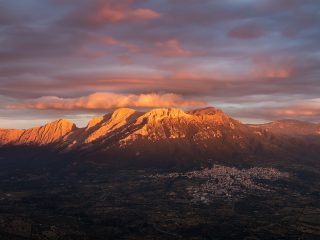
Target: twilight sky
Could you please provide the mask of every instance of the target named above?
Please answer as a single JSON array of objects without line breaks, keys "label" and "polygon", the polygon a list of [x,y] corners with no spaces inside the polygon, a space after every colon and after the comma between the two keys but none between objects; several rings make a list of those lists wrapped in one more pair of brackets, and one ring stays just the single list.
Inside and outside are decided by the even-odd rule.
[{"label": "twilight sky", "polygon": [[245,122],[264,122],[276,119],[290,118],[320,122],[320,0],[9,0],[0,0],[0,128],[25,128],[38,125],[56,118],[67,118],[82,125],[94,115],[100,115],[121,106],[142,109],[158,107],[179,107],[187,109],[211,105],[221,108],[230,115]]}]

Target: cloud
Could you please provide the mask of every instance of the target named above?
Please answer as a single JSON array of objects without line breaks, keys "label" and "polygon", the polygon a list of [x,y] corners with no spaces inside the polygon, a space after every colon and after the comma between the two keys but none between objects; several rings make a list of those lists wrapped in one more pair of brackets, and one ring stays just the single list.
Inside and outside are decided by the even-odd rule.
[{"label": "cloud", "polygon": [[191,100],[183,98],[182,96],[170,93],[162,94],[155,94],[157,93],[134,95],[136,94],[123,95],[125,94],[105,93],[99,92],[101,93],[95,93],[88,96],[75,98],[62,98],[51,96],[42,97],[34,100],[30,100],[19,103],[12,104],[7,106],[8,109],[26,109],[49,110],[105,110],[123,107],[145,108],[168,107],[183,107],[202,106],[206,104],[204,101],[196,100]]},{"label": "cloud", "polygon": [[168,57],[187,57],[192,56],[192,52],[184,49],[181,45],[179,41],[175,39],[171,39],[163,42],[157,42],[156,44],[156,48],[155,50],[158,55]]},{"label": "cloud", "polygon": [[127,49],[130,52],[138,52],[140,48],[135,45],[127,42],[116,39],[114,37],[108,36],[92,36],[90,37],[89,38],[89,43],[101,44],[104,45],[116,46]]},{"label": "cloud", "polygon": [[302,117],[311,117],[320,116],[320,109],[312,108],[303,108],[299,109],[295,108],[290,108],[292,109],[278,109],[274,110],[271,112],[273,116],[289,117],[293,118]]},{"label": "cloud", "polygon": [[[243,102],[242,104],[240,99],[239,101],[239,105],[227,108],[227,112],[236,118],[256,120],[259,119],[263,120],[264,122],[272,120],[287,119],[294,119],[312,121],[319,122],[320,112],[320,98],[307,99],[303,100],[290,99],[290,97],[282,97],[282,101],[272,101],[268,100],[263,104],[261,104],[263,98],[267,100],[266,96],[260,96],[261,100],[255,104],[250,103],[247,98],[247,103]],[[248,104],[247,108],[242,106]],[[259,99],[259,96],[253,99]]]},{"label": "cloud", "polygon": [[312,99],[304,101],[303,101],[283,107],[275,108],[270,110],[270,114],[275,117],[279,117],[279,116],[292,118],[303,117],[320,117],[320,98],[316,98],[318,99]]},{"label": "cloud", "polygon": [[277,67],[267,66],[263,66],[265,67],[258,68],[254,68],[251,72],[253,77],[259,78],[259,77],[275,79],[284,79],[289,78],[292,74],[292,69],[291,69],[288,67],[283,67],[279,66]]},{"label": "cloud", "polygon": [[280,79],[290,79],[290,77],[294,76],[296,70],[300,68],[302,68],[301,67],[300,63],[289,57],[289,58],[285,56],[278,57],[278,59],[274,56],[255,56],[257,57],[253,57],[253,67],[251,70],[251,76],[255,78],[259,78]]},{"label": "cloud", "polygon": [[139,20],[145,20],[158,18],[162,15],[161,14],[157,12],[150,9],[145,9],[141,8],[139,9],[133,10],[129,12],[129,14],[128,19]]},{"label": "cloud", "polygon": [[135,1],[127,0],[123,1],[105,0],[95,0],[88,3],[82,5],[64,19],[64,23],[69,23],[80,26],[87,27],[96,27],[103,26],[107,24],[135,21],[144,21],[159,18],[161,14],[151,9],[147,8],[141,8],[133,9],[130,5]]},{"label": "cloud", "polygon": [[134,64],[134,62],[132,58],[130,56],[126,55],[122,55],[118,57],[118,59],[120,62],[120,63],[128,65]]},{"label": "cloud", "polygon": [[264,31],[259,26],[252,24],[248,24],[246,25],[238,26],[234,28],[228,32],[228,36],[231,38],[244,39],[253,39],[262,37],[264,35]]}]

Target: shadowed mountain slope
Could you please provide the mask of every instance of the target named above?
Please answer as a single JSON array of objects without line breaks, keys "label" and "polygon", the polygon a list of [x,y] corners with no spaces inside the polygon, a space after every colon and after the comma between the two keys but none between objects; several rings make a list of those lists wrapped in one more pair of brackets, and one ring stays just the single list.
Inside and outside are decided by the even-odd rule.
[{"label": "shadowed mountain slope", "polygon": [[290,120],[280,120],[264,124],[256,125],[249,125],[255,128],[257,128],[265,130],[274,134],[280,135],[299,136],[304,136],[319,135],[320,137],[320,124],[318,123],[314,123],[288,119]]}]

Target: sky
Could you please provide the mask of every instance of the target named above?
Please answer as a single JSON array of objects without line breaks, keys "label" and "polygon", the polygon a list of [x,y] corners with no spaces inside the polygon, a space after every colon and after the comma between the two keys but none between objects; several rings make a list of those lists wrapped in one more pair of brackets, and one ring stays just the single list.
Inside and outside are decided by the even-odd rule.
[{"label": "sky", "polygon": [[104,114],[120,107],[129,107],[141,110],[162,107],[177,107],[185,110],[210,106],[218,107],[235,118],[247,123],[260,123],[286,118],[320,122],[320,0],[314,0],[89,0],[0,0],[0,128],[30,128],[58,118],[66,118],[83,126],[92,116]]}]

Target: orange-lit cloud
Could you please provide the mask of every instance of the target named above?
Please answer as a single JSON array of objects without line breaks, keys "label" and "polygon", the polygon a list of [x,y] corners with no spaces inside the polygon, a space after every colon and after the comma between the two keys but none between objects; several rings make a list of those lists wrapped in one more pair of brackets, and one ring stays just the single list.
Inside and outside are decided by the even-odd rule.
[{"label": "orange-lit cloud", "polygon": [[161,16],[161,14],[150,9],[149,9],[139,8],[141,9],[131,10],[129,13],[129,19],[144,20],[149,19],[153,19],[157,18]]},{"label": "orange-lit cloud", "polygon": [[293,117],[297,117],[304,116],[302,117],[319,116],[320,114],[320,109],[282,109],[278,110],[274,110],[273,113],[274,116],[278,116]]},{"label": "orange-lit cloud", "polygon": [[292,73],[292,70],[288,68],[280,68],[282,67],[275,68],[270,67],[270,68],[255,69],[251,72],[254,77],[271,78],[285,79],[290,77]]},{"label": "orange-lit cloud", "polygon": [[230,109],[229,113],[233,116],[237,118],[266,119],[272,120],[287,119],[293,119],[318,121],[318,119],[320,116],[320,101],[319,97],[314,99],[302,100],[296,100],[275,102],[271,104],[269,104],[262,108],[253,105],[252,107],[246,108],[241,108],[243,107]]},{"label": "orange-lit cloud", "polygon": [[286,62],[282,63],[272,62],[272,60],[268,59],[256,59],[254,63],[254,68],[251,72],[251,76],[255,77],[256,78],[274,78],[283,79],[290,78],[293,74],[294,73],[293,69],[290,65],[290,63],[286,63]]},{"label": "orange-lit cloud", "polygon": [[183,48],[178,40],[174,39],[170,39],[170,40],[162,42],[157,42],[156,45],[156,51],[158,55],[168,57],[185,57],[192,56],[192,52],[187,50]]},{"label": "orange-lit cloud", "polygon": [[8,106],[9,109],[24,109],[53,110],[78,110],[82,109],[87,110],[106,110],[114,108],[127,107],[145,108],[166,107],[183,107],[202,106],[206,104],[204,101],[188,99],[184,98],[180,95],[170,93],[162,94],[150,93],[152,94],[142,94],[138,95],[132,94],[127,95],[123,94],[105,93],[95,93],[88,96],[75,98],[62,98],[51,96],[43,97],[36,99],[14,104]]},{"label": "orange-lit cloud", "polygon": [[300,103],[295,104],[280,108],[276,108],[270,111],[271,115],[276,116],[281,116],[293,118],[300,117],[311,117],[320,116],[320,99],[311,99],[313,100],[303,101]]},{"label": "orange-lit cloud", "polygon": [[139,48],[133,44],[123,41],[116,39],[110,36],[93,36],[95,37],[90,37],[89,41],[91,42],[89,43],[93,43],[105,45],[118,46],[126,49],[131,52],[135,52],[139,51]]},{"label": "orange-lit cloud", "polygon": [[83,9],[79,12],[75,12],[69,19],[70,22],[80,23],[80,24],[96,26],[112,23],[132,21],[142,21],[155,19],[160,17],[161,14],[151,9],[145,8],[131,9],[130,5],[133,1],[117,1],[107,0],[103,1],[99,0],[101,1],[96,1],[96,5],[88,9]]}]

